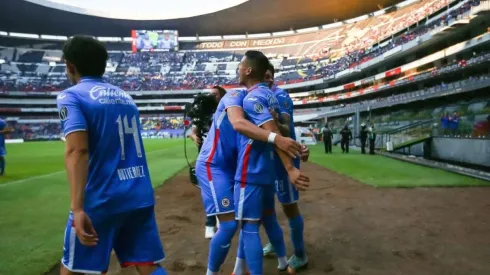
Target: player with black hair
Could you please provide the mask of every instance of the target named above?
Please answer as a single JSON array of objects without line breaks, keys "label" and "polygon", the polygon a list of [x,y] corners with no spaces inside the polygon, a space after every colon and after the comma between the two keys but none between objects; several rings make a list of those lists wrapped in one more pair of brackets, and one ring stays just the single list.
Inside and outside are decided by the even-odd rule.
[{"label": "player with black hair", "polygon": [[[275,189],[278,200],[282,204],[284,213],[288,218],[291,234],[291,239],[294,249],[294,255],[286,262],[292,269],[298,270],[308,265],[308,260],[305,252],[303,236],[304,224],[302,216],[298,206],[299,194],[298,190],[289,181],[283,165],[280,161],[276,161],[275,167],[276,171],[275,185]],[[269,64],[268,69],[265,76],[265,80],[269,85],[280,105],[280,114],[275,114],[277,125],[280,130],[282,135],[296,139],[293,115],[293,102],[288,93],[274,84],[274,78],[275,70],[273,65]],[[264,256],[276,254],[279,261],[279,268],[286,266],[285,257],[286,253],[283,243],[283,235],[275,214],[275,210],[273,209],[264,214],[263,223],[271,243],[265,246],[263,250]],[[299,169],[300,163],[300,159],[294,159],[294,166]]]},{"label": "player with black hair", "polygon": [[107,271],[112,250],[114,249],[122,267],[136,266],[139,275],[166,275],[165,271],[158,263],[165,259],[154,214],[154,195],[143,145],[141,141],[139,112],[131,96],[117,87],[107,83],[102,78],[105,71],[108,54],[103,44],[91,37],[75,36],[66,42],[63,48],[63,59],[66,65],[66,74],[74,85],[60,93],[56,99],[63,131],[66,138],[65,153],[65,166],[70,187],[71,209],[65,231],[64,250],[60,274],[65,275],[90,273],[98,275]]},{"label": "player with black hair", "polygon": [[[249,143],[255,146],[267,144],[274,145],[285,154],[287,159],[300,155],[301,146],[295,141],[268,129],[259,127],[245,118],[250,112],[250,108],[254,109],[255,97],[250,97],[248,101],[244,99],[252,93],[246,90],[236,90],[228,93],[221,99],[213,119],[213,123],[196,162],[196,172],[207,215],[219,217],[220,225],[209,246],[208,275],[213,275],[217,274],[226,257],[233,237],[238,227],[237,217],[241,213],[236,211],[240,206],[241,198],[237,197],[239,191],[234,191],[237,185],[241,187],[240,183],[235,184],[236,179],[240,180],[242,174],[247,178],[248,169],[243,170],[237,169],[237,155],[243,154],[246,144],[239,142],[238,134],[244,135],[240,140],[247,138]],[[304,177],[300,177],[300,172],[291,168],[292,183],[304,183]],[[248,157],[250,165],[257,165],[257,154],[254,150]],[[262,251],[259,238],[258,253],[254,258],[262,259]],[[268,112],[268,106],[260,104],[258,111]],[[246,69],[249,74],[254,68]],[[253,257],[246,260],[253,261]],[[246,196],[247,200],[251,196]]]},{"label": "player with black hair", "polygon": [[[259,231],[259,225],[265,212],[274,209],[274,187],[275,173],[271,173],[275,168],[274,154],[279,157],[285,170],[293,185],[302,190],[308,186],[309,179],[305,176],[294,166],[292,158],[266,143],[250,139],[239,134],[239,154],[237,172],[235,176],[235,219],[242,221],[236,267],[246,262],[251,274],[262,274],[262,249]],[[247,87],[248,92],[243,101],[243,110],[250,121],[258,126],[276,133],[280,132],[270,111],[280,112],[278,101],[269,88],[268,83],[264,83],[264,78],[269,65],[269,60],[264,54],[258,51],[247,51],[239,66],[239,74],[240,84]],[[288,267],[281,265],[280,270]]]}]

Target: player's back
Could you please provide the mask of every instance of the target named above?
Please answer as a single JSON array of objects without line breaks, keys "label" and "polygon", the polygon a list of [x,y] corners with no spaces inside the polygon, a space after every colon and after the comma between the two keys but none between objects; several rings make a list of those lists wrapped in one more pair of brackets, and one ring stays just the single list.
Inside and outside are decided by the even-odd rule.
[{"label": "player's back", "polygon": [[237,160],[237,134],[228,118],[227,109],[231,107],[242,107],[243,100],[247,93],[247,90],[238,90],[236,91],[228,92],[220,101],[213,117],[213,121],[208,134],[204,142],[198,157],[198,161],[207,163],[213,166],[223,169],[227,172],[235,173]]},{"label": "player's back", "polygon": [[[272,144],[251,139],[238,133],[238,146],[239,150],[238,157],[238,164],[235,176],[235,181],[254,184],[272,184],[275,176],[274,169],[274,147]],[[272,109],[279,114],[279,105],[274,95],[265,83],[261,83],[251,88],[247,95],[243,101],[244,112],[247,119],[253,123],[259,126],[273,120],[270,110]]]},{"label": "player's back", "polygon": [[138,110],[132,98],[118,87],[105,83],[102,79],[84,78],[78,84],[60,93],[57,99],[63,129],[66,135],[74,131],[86,130],[88,134],[89,156],[89,168],[84,205],[85,212],[96,213],[102,212],[106,214],[119,213],[153,205],[154,197],[143,145],[141,140],[139,114]]}]

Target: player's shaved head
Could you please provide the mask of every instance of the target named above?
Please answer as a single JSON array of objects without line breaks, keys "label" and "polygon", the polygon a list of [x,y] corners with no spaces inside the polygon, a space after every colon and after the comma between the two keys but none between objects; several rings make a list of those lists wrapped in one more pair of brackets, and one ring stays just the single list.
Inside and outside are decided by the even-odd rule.
[{"label": "player's shaved head", "polygon": [[[63,54],[63,59],[67,65],[68,70],[74,70],[82,77],[87,76],[100,77],[104,74],[108,58],[108,54],[103,44],[92,37],[86,36],[74,36],[65,43],[62,50]],[[67,73],[76,73],[70,71]]]},{"label": "player's shaved head", "polygon": [[244,57],[242,61],[242,65],[249,68],[250,70],[248,75],[249,77],[262,82],[264,78],[266,72],[269,65],[269,61],[268,59],[262,52],[258,51],[251,50],[246,52]]}]

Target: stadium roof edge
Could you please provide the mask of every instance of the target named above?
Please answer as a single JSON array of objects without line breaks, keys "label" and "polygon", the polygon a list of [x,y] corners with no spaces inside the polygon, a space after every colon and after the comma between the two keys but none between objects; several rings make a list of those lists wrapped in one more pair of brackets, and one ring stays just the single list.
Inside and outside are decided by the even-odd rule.
[{"label": "stadium roof edge", "polygon": [[[330,4],[333,11],[313,11],[317,14],[311,14],[311,18],[297,19],[303,15],[307,15],[306,10],[293,19],[289,13],[287,18],[282,19],[281,13],[277,14],[277,20],[271,20],[270,16],[257,17],[257,22],[248,27],[246,22],[240,23],[230,21],[224,17],[234,14],[230,19],[243,16],[251,6],[256,7],[256,2],[261,0],[251,0],[236,7],[207,15],[175,20],[156,20],[133,22],[135,20],[123,20],[103,18],[78,14],[37,5],[27,1],[9,0],[4,0],[6,8],[0,11],[0,23],[2,31],[32,34],[58,36],[69,36],[79,33],[89,34],[99,37],[117,37],[122,38],[129,35],[129,30],[144,26],[148,26],[141,29],[161,29],[164,24],[166,29],[177,29],[182,36],[188,37],[191,31],[193,37],[215,35],[220,32],[221,39],[226,39],[222,35],[246,35],[254,33],[268,33],[284,31],[284,25],[290,24],[292,29],[303,31],[315,31],[322,28],[329,28],[333,25],[344,22],[348,23],[366,16],[375,16],[383,13],[388,9],[398,6],[402,7],[422,0],[409,0],[401,2],[401,0],[378,0],[379,6],[369,1],[360,4],[353,0],[348,1],[348,5]],[[298,4],[293,0],[271,0],[266,4],[277,8],[278,1],[285,14],[290,9],[295,9]],[[77,21],[84,24],[65,24],[69,26],[60,26],[59,21]],[[323,0],[308,0],[318,5],[325,5],[325,2],[333,2],[334,0],[327,1]],[[33,21],[33,18],[47,18],[43,22]],[[335,23],[329,24],[323,24],[330,18]],[[386,5],[389,7],[375,11],[382,5]],[[342,13],[334,14],[334,10],[342,11]],[[338,16],[342,19],[337,21],[334,16]],[[346,11],[344,6],[349,6],[350,10]],[[97,28],[90,27],[97,22]],[[355,17],[357,12],[364,15]],[[20,22],[19,18],[27,18]],[[125,32],[121,32],[122,28],[126,28]],[[200,27],[206,25],[206,30]],[[275,23],[282,20],[282,24]],[[52,21],[59,18],[56,23]],[[155,28],[156,24],[160,27]],[[344,18],[340,17],[344,14]]]}]

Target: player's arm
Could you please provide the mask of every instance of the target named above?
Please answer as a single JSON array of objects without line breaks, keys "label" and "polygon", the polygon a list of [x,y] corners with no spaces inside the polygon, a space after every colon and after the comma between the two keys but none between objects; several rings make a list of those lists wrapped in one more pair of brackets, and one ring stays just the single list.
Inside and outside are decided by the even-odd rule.
[{"label": "player's arm", "polygon": [[65,167],[70,188],[70,207],[72,211],[74,220],[77,237],[82,244],[88,246],[93,246],[97,245],[98,237],[90,219],[84,211],[84,205],[85,189],[87,181],[89,161],[88,138],[87,132],[88,128],[86,120],[84,116],[77,98],[72,94],[64,92],[57,97],[57,104],[62,127],[66,139],[65,152]]},{"label": "player's arm", "polygon": [[[253,101],[245,99],[243,102],[243,110],[253,122],[265,130],[274,133],[278,136],[280,136],[280,133],[276,123],[273,117],[268,110],[269,106],[267,100],[260,97],[256,97]],[[287,172],[291,182],[293,184],[300,190],[304,190],[310,185],[308,184],[309,180],[307,176],[302,175],[299,169],[295,168],[293,162],[292,158],[282,151],[275,147],[275,151],[276,151]]]},{"label": "player's arm", "polygon": [[71,210],[74,212],[79,211],[83,211],[83,205],[88,174],[89,159],[88,140],[88,136],[86,131],[78,131],[70,133],[66,136],[65,159],[65,165],[68,181],[70,185]]},{"label": "player's arm", "polygon": [[71,203],[71,211],[83,211],[83,203],[85,192],[85,188],[88,175],[88,164],[89,158],[87,130],[88,130],[86,119],[82,112],[80,104],[78,100],[73,94],[64,92],[57,97],[57,102],[62,129],[66,140],[65,151],[65,168],[67,173],[67,177],[70,185]]},{"label": "player's arm", "polygon": [[282,113],[281,114],[281,118],[279,122],[277,124],[280,131],[283,136],[290,137],[291,135],[290,123],[291,117],[288,115],[290,114]]},{"label": "player's arm", "polygon": [[291,127],[290,129],[291,116],[293,112],[293,103],[290,97],[288,96],[282,96],[282,95],[277,97],[279,103],[280,109],[280,116],[279,114],[280,119],[276,119],[276,122],[279,129],[282,135],[287,137],[291,137]]},{"label": "player's arm", "polygon": [[[300,156],[301,146],[295,141],[289,138],[285,138],[279,134],[271,135],[272,131],[263,129],[252,123],[246,119],[243,111],[242,107],[238,106],[232,106],[227,108],[227,112],[228,118],[234,129],[234,130],[243,135],[254,140],[273,143],[279,151],[284,152],[287,156],[291,157],[295,157]],[[271,140],[268,138],[271,137]],[[274,123],[273,121],[270,122]]]}]

